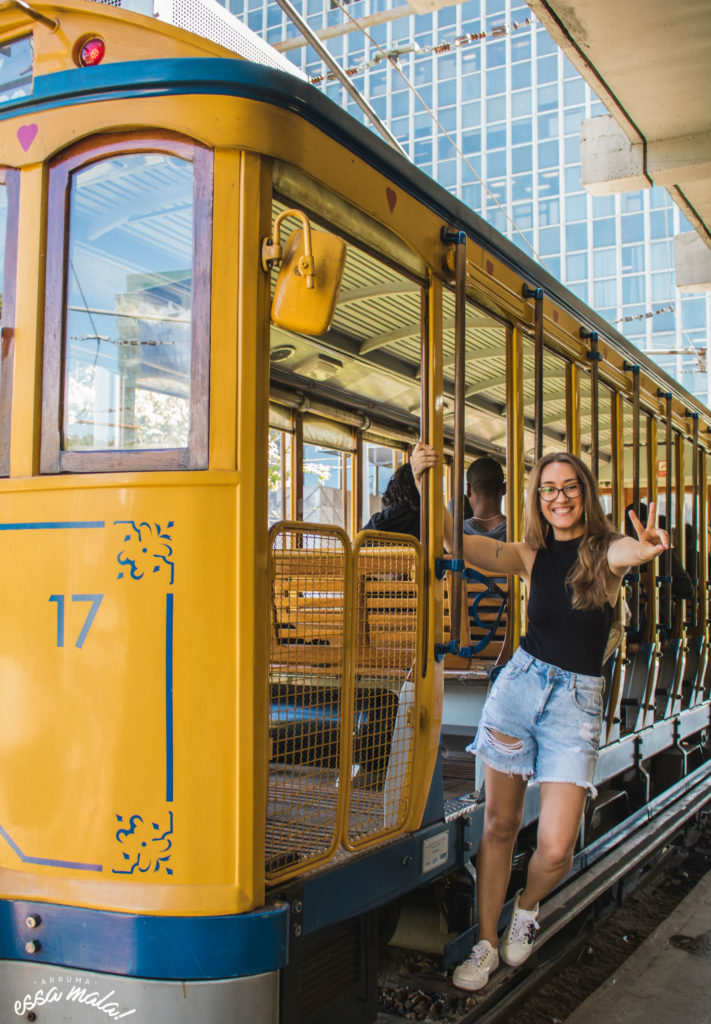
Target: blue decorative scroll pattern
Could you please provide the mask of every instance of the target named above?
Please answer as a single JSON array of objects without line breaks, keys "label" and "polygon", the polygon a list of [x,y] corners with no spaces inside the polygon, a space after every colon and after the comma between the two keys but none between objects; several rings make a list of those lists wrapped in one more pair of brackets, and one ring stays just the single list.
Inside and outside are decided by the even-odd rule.
[{"label": "blue decorative scroll pattern", "polygon": [[171,557],[173,553],[172,538],[167,531],[174,525],[172,520],[168,522],[165,530],[157,523],[126,521],[114,521],[114,525],[128,525],[131,531],[124,536],[124,549],[116,556],[120,566],[124,567],[118,574],[119,579],[124,578],[128,569],[128,576],[135,581],[141,579],[148,573],[156,573],[167,567],[170,577],[169,584],[172,585],[174,580],[174,563]]},{"label": "blue decorative scroll pattern", "polygon": [[146,822],[143,817],[137,814],[131,815],[126,826],[122,816],[116,814],[116,820],[123,826],[117,830],[115,837],[121,848],[121,856],[126,863],[123,868],[112,868],[112,874],[132,874],[136,871],[143,873],[164,871],[170,876],[174,871],[166,865],[171,856],[173,825],[173,812],[169,811],[169,827],[163,832],[158,822]]}]

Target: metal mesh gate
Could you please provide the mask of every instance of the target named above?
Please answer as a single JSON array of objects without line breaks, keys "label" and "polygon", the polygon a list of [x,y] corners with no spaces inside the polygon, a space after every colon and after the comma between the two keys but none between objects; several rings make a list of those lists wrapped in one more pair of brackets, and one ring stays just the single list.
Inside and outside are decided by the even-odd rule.
[{"label": "metal mesh gate", "polygon": [[271,564],[272,610],[270,668],[270,755],[266,845],[266,878],[282,877],[329,858],[338,846],[340,829],[339,780],[341,774],[344,720],[344,685],[347,678],[347,609],[351,559],[350,542],[345,532],[336,527],[310,527],[304,524],[281,523],[271,530]]},{"label": "metal mesh gate", "polygon": [[357,848],[374,841],[385,833],[403,827],[409,810],[416,704],[415,677],[421,587],[419,545],[416,540],[367,532],[360,535],[354,546],[355,630],[353,712],[354,728],[350,756],[347,823],[344,844],[347,848]]},{"label": "metal mesh gate", "polygon": [[340,845],[348,849],[359,848],[404,825],[409,809],[416,714],[414,678],[419,627],[418,590],[422,586],[420,548],[414,539],[368,532],[360,534],[352,553],[349,539],[341,528],[282,522],[271,530],[270,760],[266,842],[266,875],[269,882],[285,878],[330,859]]}]

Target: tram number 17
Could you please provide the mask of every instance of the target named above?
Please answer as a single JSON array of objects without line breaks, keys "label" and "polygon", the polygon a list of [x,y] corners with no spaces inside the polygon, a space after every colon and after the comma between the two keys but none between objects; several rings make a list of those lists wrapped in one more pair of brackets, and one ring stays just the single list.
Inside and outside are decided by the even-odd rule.
[{"label": "tram number 17", "polygon": [[[104,595],[100,594],[72,594],[71,598],[73,602],[90,602],[91,606],[87,612],[85,620],[74,646],[81,649],[93,623]],[[65,595],[51,595],[48,600],[57,604],[57,620],[56,643],[57,647],[64,647],[65,617]]]}]

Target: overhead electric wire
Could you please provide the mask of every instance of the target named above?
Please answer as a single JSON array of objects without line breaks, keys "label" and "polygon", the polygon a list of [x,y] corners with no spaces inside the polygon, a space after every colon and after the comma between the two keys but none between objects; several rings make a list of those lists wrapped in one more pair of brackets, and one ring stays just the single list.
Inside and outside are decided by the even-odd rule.
[{"label": "overhead electric wire", "polygon": [[[538,262],[544,266],[547,266],[527,237],[521,230],[475,168],[469,161],[452,136],[444,127],[433,110],[429,106],[417,89],[410,81],[399,65],[397,59],[389,55],[387,51],[376,42],[366,29],[347,9],[340,0],[331,0],[332,4],[340,9],[356,26],[391,65],[401,76],[407,86],[414,94],[425,109],[441,133],[450,143],[458,155],[479,182],[510,224],[516,234],[520,235]],[[277,0],[281,4],[285,0]]]}]

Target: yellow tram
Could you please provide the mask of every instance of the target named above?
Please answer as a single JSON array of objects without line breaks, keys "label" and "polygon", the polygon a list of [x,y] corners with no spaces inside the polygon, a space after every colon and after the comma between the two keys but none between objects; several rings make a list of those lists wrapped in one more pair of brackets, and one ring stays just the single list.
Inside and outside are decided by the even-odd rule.
[{"label": "yellow tram", "polygon": [[[660,498],[697,596],[674,600],[669,564],[629,580],[626,616],[630,640],[608,661],[606,740],[575,872],[594,862],[601,846],[680,794],[703,791],[709,776],[707,527],[710,413],[514,246],[308,85],[163,22],[97,3],[10,0],[0,6],[0,251],[3,257],[0,374],[0,535],[6,577],[0,598],[0,1020],[94,1021],[97,1014],[155,1021],[326,1022],[375,1018],[375,935],[383,908],[467,867],[482,825],[474,762],[464,751],[493,671],[525,629],[518,581],[469,579],[441,547],[441,490],[460,491],[465,457],[488,452],[506,465],[509,536],[520,536],[526,470],[541,451],[567,448],[590,462],[618,528],[627,504]],[[450,454],[445,480],[433,473],[421,539],[362,530],[389,474],[420,435]],[[475,929],[471,899],[463,919],[446,922],[445,962],[453,962]],[[478,618],[467,611],[482,590],[488,595]],[[525,820],[537,818],[532,786]]]}]

